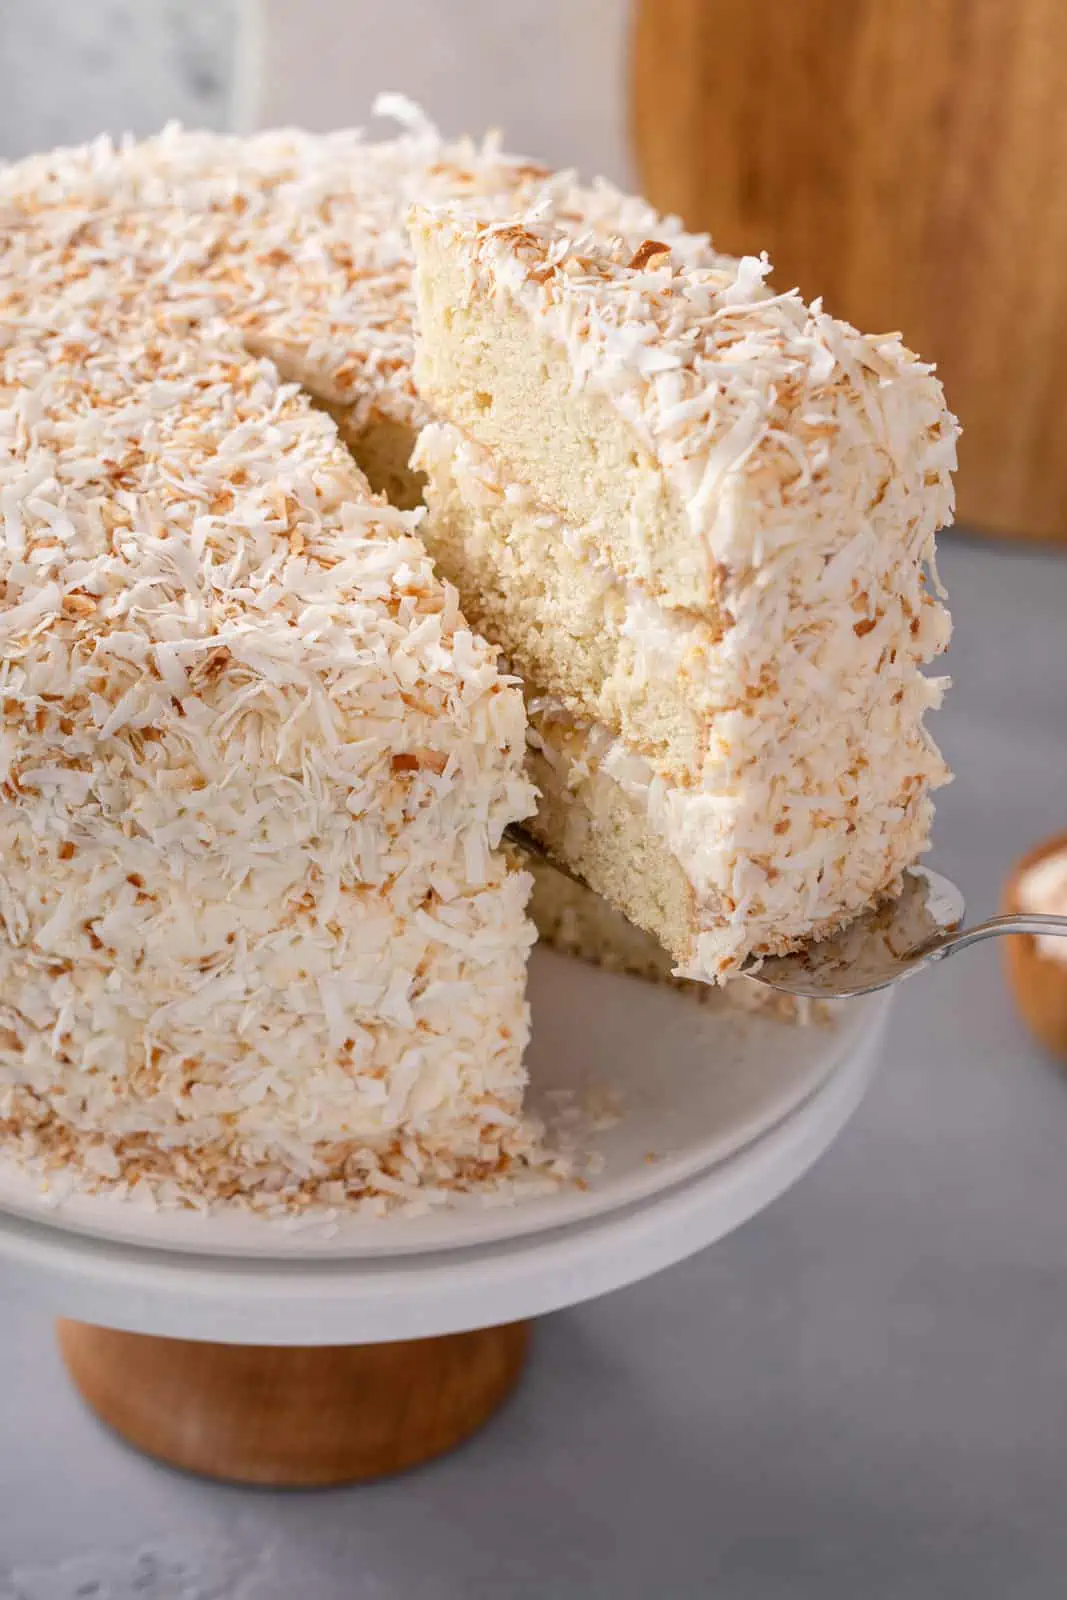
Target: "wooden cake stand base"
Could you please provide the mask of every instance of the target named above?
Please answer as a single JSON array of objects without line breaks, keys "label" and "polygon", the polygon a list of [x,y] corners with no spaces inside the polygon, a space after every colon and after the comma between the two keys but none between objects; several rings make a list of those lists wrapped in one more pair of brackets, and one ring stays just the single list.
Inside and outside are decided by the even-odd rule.
[{"label": "wooden cake stand base", "polygon": [[130,1445],[175,1467],[220,1480],[278,1486],[319,1486],[372,1480],[407,1470],[452,1449],[483,1425],[505,1400],[519,1378],[528,1348],[529,1324],[524,1322],[425,1339],[351,1346],[283,1347],[213,1343],[129,1333],[62,1319],[56,1324],[60,1349],[75,1386],[93,1411]]}]

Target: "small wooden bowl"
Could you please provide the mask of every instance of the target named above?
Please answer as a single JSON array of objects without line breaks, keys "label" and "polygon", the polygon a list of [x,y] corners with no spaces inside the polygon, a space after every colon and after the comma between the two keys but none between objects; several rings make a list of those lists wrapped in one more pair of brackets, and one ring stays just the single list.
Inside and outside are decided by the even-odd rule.
[{"label": "small wooden bowl", "polygon": [[[1019,1011],[1037,1039],[1063,1063],[1067,1066],[1067,963],[1042,955],[1034,936],[1018,935],[1003,939],[1011,988]],[[1067,851],[1067,833],[1063,833],[1040,844],[1020,859],[1006,883],[1003,896],[1003,909],[1008,913],[1018,913],[1024,909],[1020,901],[1020,885],[1027,872],[1045,858]]]}]

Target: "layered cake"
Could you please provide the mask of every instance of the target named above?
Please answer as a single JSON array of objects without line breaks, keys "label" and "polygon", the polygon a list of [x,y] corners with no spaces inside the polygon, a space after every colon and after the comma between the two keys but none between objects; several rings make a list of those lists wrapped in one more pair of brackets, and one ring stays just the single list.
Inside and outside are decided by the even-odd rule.
[{"label": "layered cake", "polygon": [[713,982],[755,957],[825,935],[895,889],[929,839],[931,791],[948,776],[922,721],[943,687],[921,671],[946,645],[950,628],[933,569],[933,535],[951,516],[956,429],[935,376],[894,337],[866,337],[792,293],[773,293],[764,261],[730,259],[657,237],[639,243],[564,230],[546,208],[499,223],[445,207],[417,212],[412,220],[420,326],[415,380],[442,420],[422,431],[414,460],[428,478],[425,536],[442,572],[458,586],[468,616],[524,678],[540,804],[533,829],[552,854],[670,952],[681,975]]},{"label": "layered cake", "polygon": [[[819,587],[774,522],[750,526],[745,498],[732,498],[736,551],[677,526],[657,444],[640,444],[633,513],[566,498],[585,471],[590,437],[578,413],[560,412],[558,477],[535,473],[537,429],[515,397],[516,454],[464,407],[483,381],[464,356],[450,385],[441,366],[465,324],[487,360],[506,360],[496,291],[480,291],[483,227],[536,212],[549,284],[573,237],[607,263],[661,241],[636,275],[718,272],[743,321],[745,296],[797,319],[793,300],[768,297],[746,268],[715,266],[708,242],[604,184],[584,187],[486,144],[445,143],[403,102],[404,133],[385,142],[285,133],[239,139],[171,130],[154,140],[55,152],[0,170],[0,713],[0,1128],[4,1153],[167,1203],[240,1202],[274,1211],[325,1203],[435,1202],[458,1190],[543,1181],[560,1170],[524,1109],[529,876],[501,844],[505,827],[541,806],[541,834],[692,973],[717,975],[752,949],[820,928],[884,888],[926,835],[926,790],[941,770],[917,728],[927,689],[915,670],[944,632],[918,571],[946,505],[951,435],[931,379],[892,343],[818,336],[810,359],[849,399],[835,425],[784,366],[776,379],[808,422],[779,445],[804,484],[841,473],[840,438],[855,440],[852,538],[843,514],[813,542],[829,601],[809,622],[829,642],[807,653],[800,617]],[[626,944],[634,928],[564,902],[572,890],[541,875],[539,918],[563,945]],[[427,391],[413,378],[414,288],[407,215],[478,215],[470,237],[424,220]],[[674,324],[641,325],[647,362],[676,370]],[[516,282],[515,371],[542,335]],[[738,332],[732,359],[769,382],[756,329]],[[648,879],[649,912],[620,861],[630,843]],[[485,236],[527,270],[525,234]],[[690,843],[653,822],[652,791]],[[673,405],[695,417],[683,367]],[[542,558],[550,568],[527,594],[525,569]],[[916,414],[927,428],[922,466],[914,459]],[[782,731],[787,717],[811,719],[807,737]],[[808,685],[782,703],[779,676]],[[729,479],[739,434],[718,455]],[[772,459],[762,432],[745,459]],[[452,330],[439,295],[456,295]]]}]

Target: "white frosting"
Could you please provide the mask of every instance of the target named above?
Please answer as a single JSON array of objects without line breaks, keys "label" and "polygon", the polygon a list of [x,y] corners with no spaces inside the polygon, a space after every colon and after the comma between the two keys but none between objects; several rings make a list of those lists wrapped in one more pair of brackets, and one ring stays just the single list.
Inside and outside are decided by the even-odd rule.
[{"label": "white frosting", "polygon": [[[1033,865],[1022,875],[1019,885],[1019,902],[1022,910],[1034,914],[1046,914],[1067,917],[1067,849],[1044,857]],[[1041,936],[1036,939],[1037,950],[1048,959],[1067,965],[1067,937]]]},{"label": "white frosting", "polygon": [[694,629],[691,621],[667,609],[638,585],[621,579],[607,567],[612,580],[621,587],[624,597],[624,617],[620,631],[634,646],[640,668],[648,678],[662,672],[676,674],[694,648]]}]

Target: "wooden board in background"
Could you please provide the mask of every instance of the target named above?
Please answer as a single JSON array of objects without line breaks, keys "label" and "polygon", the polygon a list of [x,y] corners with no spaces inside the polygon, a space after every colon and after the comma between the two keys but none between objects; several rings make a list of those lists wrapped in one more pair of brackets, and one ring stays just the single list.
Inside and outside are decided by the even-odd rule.
[{"label": "wooden board in background", "polygon": [[769,251],[778,283],[823,295],[828,309],[870,331],[901,329],[910,345],[938,364],[950,402],[965,426],[958,485],[960,523],[1015,536],[1067,539],[1067,3],[1055,0],[637,0],[632,47],[633,124],[641,185],[653,203],[712,233],[719,247],[732,252]]}]

